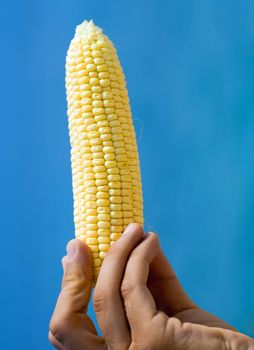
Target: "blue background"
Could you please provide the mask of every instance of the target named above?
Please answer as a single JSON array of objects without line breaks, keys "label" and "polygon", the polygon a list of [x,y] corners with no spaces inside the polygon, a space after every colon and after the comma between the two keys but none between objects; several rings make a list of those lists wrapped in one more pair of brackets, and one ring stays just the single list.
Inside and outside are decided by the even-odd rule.
[{"label": "blue background", "polygon": [[0,20],[1,50],[0,60],[1,132],[0,144],[2,169],[0,174],[1,194],[1,290],[0,347],[5,350],[24,349],[51,350],[47,340],[48,324],[60,286],[61,276],[60,259],[64,255],[66,242],[73,237],[71,176],[64,82],[65,55],[76,25],[86,19],[93,18],[96,24],[103,28],[116,45],[126,75],[138,140],[142,168],[146,224],[159,232],[163,247],[190,296],[201,306],[216,314],[248,334],[254,336],[254,154],[254,4],[253,0],[233,1],[226,0],[162,1],[84,1],[72,0],[14,1],[1,2]]}]

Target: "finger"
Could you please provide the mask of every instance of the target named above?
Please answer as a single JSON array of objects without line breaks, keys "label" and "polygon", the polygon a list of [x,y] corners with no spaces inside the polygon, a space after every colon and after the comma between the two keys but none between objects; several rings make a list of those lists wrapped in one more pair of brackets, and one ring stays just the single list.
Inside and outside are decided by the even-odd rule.
[{"label": "finger", "polygon": [[187,295],[179,282],[175,273],[173,269],[167,259],[163,254],[160,248],[159,252],[150,266],[148,281],[148,287],[152,294],[156,303],[157,309],[163,311],[169,316],[174,316],[175,314],[191,308],[195,308],[195,305]]},{"label": "finger", "polygon": [[[217,317],[199,308],[187,295],[181,285],[173,269],[167,259],[163,254],[161,248],[158,254],[150,266],[148,281],[147,285],[153,296],[158,310],[162,311],[170,317],[176,317],[183,322],[185,322],[191,319],[193,323],[207,325],[211,327],[219,326],[221,328],[235,330],[234,328]],[[195,313],[195,317],[193,317],[193,313]]]},{"label": "finger", "polygon": [[89,302],[92,285],[92,258],[88,247],[80,240],[76,239],[69,242],[67,249],[68,256],[63,258],[62,262],[64,270],[64,274],[62,284],[62,289],[58,299],[54,313],[52,318],[63,318],[71,314],[85,311]]},{"label": "finger", "polygon": [[50,323],[49,338],[50,342],[58,349],[75,349],[77,350],[85,348],[99,350],[105,349],[105,343],[103,338],[98,336],[95,328],[89,317],[85,314],[90,297],[92,286],[92,259],[90,250],[81,240],[72,240],[67,247],[67,251],[68,255],[62,259],[64,274],[62,284],[62,289],[58,299],[57,304]]},{"label": "finger", "polygon": [[133,334],[138,333],[141,331],[144,325],[144,320],[147,322],[151,321],[154,316],[157,312],[155,302],[146,284],[149,272],[149,267],[152,262],[158,253],[159,247],[159,242],[157,236],[153,233],[147,234],[142,243],[137,246],[131,254],[127,264],[121,288],[121,292],[126,310],[127,317]]},{"label": "finger", "polygon": [[142,239],[144,234],[142,226],[137,224],[130,224],[126,229],[122,236],[110,249],[106,256],[101,268],[95,288],[93,302],[98,322],[106,342],[112,350],[115,349],[127,348],[130,343],[130,336],[128,323],[125,314],[120,292],[121,283],[128,258],[131,252]]}]

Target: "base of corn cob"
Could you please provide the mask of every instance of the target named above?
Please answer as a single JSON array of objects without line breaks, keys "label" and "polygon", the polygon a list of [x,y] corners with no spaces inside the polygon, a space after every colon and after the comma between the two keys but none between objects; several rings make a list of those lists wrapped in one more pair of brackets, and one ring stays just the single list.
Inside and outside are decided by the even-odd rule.
[{"label": "base of corn cob", "polygon": [[114,46],[102,30],[94,25],[93,21],[84,21],[81,25],[77,26],[75,35],[68,50],[66,61],[66,87],[68,106],[68,112],[73,184],[75,235],[89,245],[92,251],[94,260],[94,278],[96,279],[102,262],[111,245],[119,238],[127,225],[132,222],[143,224],[143,204],[139,161],[135,136],[125,78]]}]

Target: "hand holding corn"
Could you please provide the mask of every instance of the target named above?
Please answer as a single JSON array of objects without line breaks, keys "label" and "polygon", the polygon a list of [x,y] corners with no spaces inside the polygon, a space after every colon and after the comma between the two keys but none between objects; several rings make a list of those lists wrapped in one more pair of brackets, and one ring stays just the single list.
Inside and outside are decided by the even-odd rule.
[{"label": "hand holding corn", "polygon": [[[64,272],[62,287],[50,324],[49,339],[53,346],[62,350],[137,350],[151,349],[156,350],[209,350],[239,349],[254,350],[254,342],[249,338],[236,332],[227,324],[197,307],[185,293],[178,281],[170,265],[162,253],[157,236],[153,233],[145,234],[141,225],[143,221],[143,210],[141,184],[138,155],[124,76],[113,45],[100,29],[91,22],[85,22],[77,28],[75,36],[71,43],[66,62],[66,80],[73,180],[75,233],[78,239],[71,241],[67,247],[67,255],[62,260]],[[103,335],[99,336],[87,312],[92,286],[98,276],[93,299],[94,309]]]},{"label": "hand holding corn", "polygon": [[68,256],[63,259],[64,274],[62,288],[50,325],[49,339],[57,349],[66,350],[106,350],[145,350],[149,349],[156,350],[223,350],[227,349],[234,350],[242,349],[249,350],[254,350],[254,341],[250,338],[235,331],[224,322],[200,309],[187,296],[178,281],[170,265],[162,253],[157,236],[153,233],[144,235],[143,228],[135,223],[125,229],[125,233],[111,248],[102,265],[95,288],[93,300],[94,308],[102,336],[98,335],[94,326],[87,314],[87,310],[92,288],[93,265],[91,252],[85,244],[79,240],[72,240],[67,247]]}]

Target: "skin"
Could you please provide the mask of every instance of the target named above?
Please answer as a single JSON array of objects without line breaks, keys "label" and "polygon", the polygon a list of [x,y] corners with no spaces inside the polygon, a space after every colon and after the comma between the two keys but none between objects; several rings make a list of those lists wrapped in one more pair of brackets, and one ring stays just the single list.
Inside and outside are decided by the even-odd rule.
[{"label": "skin", "polygon": [[110,249],[103,263],[95,288],[93,298],[93,305],[100,328],[103,336],[98,336],[95,328],[87,313],[87,307],[91,296],[92,286],[92,271],[93,267],[91,254],[89,248],[79,240],[71,240],[67,247],[67,256],[62,260],[64,272],[62,287],[50,324],[49,340],[56,349],[63,350],[186,350],[254,350],[254,340],[238,332],[221,320],[196,306],[185,293],[178,280],[172,268],[160,249],[158,237],[155,233],[144,234],[142,227],[136,224],[130,224],[122,236]]}]

